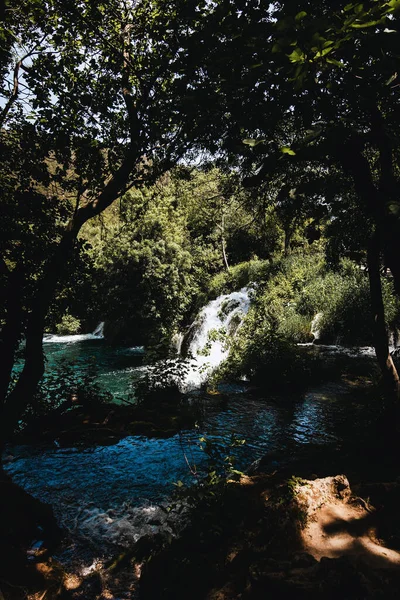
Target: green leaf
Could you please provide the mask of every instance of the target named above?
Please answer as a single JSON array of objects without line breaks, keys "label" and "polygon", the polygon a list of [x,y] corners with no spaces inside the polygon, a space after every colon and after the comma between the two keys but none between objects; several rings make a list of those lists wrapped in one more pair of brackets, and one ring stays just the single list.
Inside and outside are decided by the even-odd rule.
[{"label": "green leaf", "polygon": [[247,138],[243,140],[242,139],[243,144],[250,146],[250,147],[254,147],[260,144],[265,142],[265,140],[263,139],[258,140],[251,138]]},{"label": "green leaf", "polygon": [[305,62],[305,54],[300,48],[296,47],[291,54],[287,55],[290,60],[292,63],[301,62]]},{"label": "green leaf", "polygon": [[396,10],[400,9],[400,0],[390,0],[385,4],[389,7],[389,11],[392,12]]},{"label": "green leaf", "polygon": [[331,52],[335,48],[332,46],[328,47],[323,49],[323,50],[316,53],[315,57],[318,58],[322,57],[326,55]]},{"label": "green leaf", "polygon": [[392,203],[387,205],[388,211],[392,214],[398,216],[400,213],[400,207],[399,203]]},{"label": "green leaf", "polygon": [[386,81],[385,85],[387,86],[391,84],[397,77],[397,72],[396,72]]},{"label": "green leaf", "polygon": [[356,29],[361,29],[373,27],[377,25],[382,21],[378,19],[378,20],[369,21],[364,23],[354,23],[350,24],[350,27]]},{"label": "green leaf", "polygon": [[335,59],[329,58],[328,59],[327,57],[326,62],[332,64],[341,68],[345,67],[344,66],[344,64],[339,61]]},{"label": "green leaf", "polygon": [[296,154],[290,147],[284,146],[280,148],[280,151],[285,154],[294,155]]},{"label": "green leaf", "polygon": [[305,18],[307,16],[307,12],[305,11],[301,11],[295,16],[295,20],[298,22]]}]

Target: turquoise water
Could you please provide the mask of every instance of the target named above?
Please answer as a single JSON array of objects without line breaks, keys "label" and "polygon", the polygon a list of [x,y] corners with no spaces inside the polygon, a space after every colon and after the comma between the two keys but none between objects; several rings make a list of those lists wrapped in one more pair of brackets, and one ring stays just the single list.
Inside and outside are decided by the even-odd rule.
[{"label": "turquoise water", "polygon": [[[8,447],[7,468],[14,480],[35,496],[51,504],[59,521],[71,534],[69,546],[64,548],[64,555],[84,556],[85,561],[106,554],[116,547],[128,546],[142,535],[168,529],[170,525],[160,505],[165,507],[177,481],[197,485],[198,478],[191,473],[188,465],[201,476],[206,472],[209,460],[198,439],[204,435],[212,441],[221,465],[228,454],[235,454],[237,468],[246,469],[251,463],[267,454],[272,455],[269,468],[274,468],[285,456],[294,455],[307,445],[338,448],[351,436],[364,428],[367,417],[365,406],[354,399],[350,386],[335,383],[311,388],[305,395],[257,397],[246,390],[246,386],[226,387],[222,395],[211,397],[198,392],[186,395],[184,402],[187,410],[194,410],[198,426],[163,440],[132,435],[112,445],[81,448],[58,448],[56,443],[41,447],[19,446]],[[78,375],[93,358],[99,368],[99,382],[112,392],[118,402],[129,396],[135,383],[143,374],[143,355],[141,349],[109,346],[103,339],[62,343],[46,342],[47,370],[54,369],[61,360],[73,360]],[[232,449],[229,444],[233,435],[245,440],[245,444]]]},{"label": "turquoise water", "polygon": [[43,344],[46,358],[46,372],[50,372],[64,362],[73,363],[77,378],[83,373],[89,364],[94,362],[98,371],[97,382],[105,389],[112,393],[116,402],[126,399],[134,392],[134,384],[143,374],[143,347],[121,347],[109,345],[104,339],[76,341],[63,343],[47,342]]}]

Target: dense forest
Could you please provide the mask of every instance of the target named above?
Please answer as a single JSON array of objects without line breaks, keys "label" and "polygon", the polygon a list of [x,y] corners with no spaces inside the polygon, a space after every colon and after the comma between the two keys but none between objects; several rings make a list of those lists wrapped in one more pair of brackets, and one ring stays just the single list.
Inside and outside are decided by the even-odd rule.
[{"label": "dense forest", "polygon": [[0,11],[0,182],[2,217],[0,221],[0,347],[1,551],[9,557],[0,568],[0,600],[68,598],[254,598],[295,594],[301,597],[396,598],[400,587],[400,550],[398,444],[400,421],[399,339],[400,331],[400,204],[399,1],[371,0],[365,2],[216,0],[212,2],[184,0],[48,0],[6,1]]}]

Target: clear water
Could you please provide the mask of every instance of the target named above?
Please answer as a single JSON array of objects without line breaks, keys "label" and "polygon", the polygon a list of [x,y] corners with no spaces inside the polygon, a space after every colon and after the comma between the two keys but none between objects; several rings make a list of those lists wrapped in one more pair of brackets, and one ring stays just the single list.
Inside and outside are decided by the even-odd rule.
[{"label": "clear water", "polygon": [[[116,402],[121,402],[134,392],[134,384],[143,374],[142,364],[143,360],[143,347],[119,347],[110,345],[104,340],[100,338],[96,339],[89,338],[82,340],[58,341],[47,341],[44,345],[46,360],[46,372],[52,371],[64,361],[75,364],[73,365],[78,378],[83,373],[89,362],[95,361],[98,371],[98,383],[105,389],[109,390],[113,395]],[[69,338],[78,336],[66,336],[64,340]]]},{"label": "clear water", "polygon": [[[195,485],[197,480],[191,473],[188,464],[202,475],[207,471],[208,457],[200,447],[199,438],[205,434],[219,452],[221,466],[226,455],[234,453],[237,468],[244,469],[257,459],[272,451],[278,457],[310,444],[340,446],[351,430],[365,422],[365,407],[351,400],[350,390],[344,385],[331,384],[311,389],[303,397],[287,398],[281,397],[257,398],[247,393],[244,387],[226,387],[223,394],[212,397],[198,393],[187,395],[185,401],[198,416],[198,427],[165,439],[153,439],[141,436],[130,436],[111,446],[70,448],[18,446],[8,448],[7,469],[17,483],[35,496],[51,504],[59,521],[72,535],[75,554],[94,557],[98,551],[103,554],[115,547],[127,546],[144,534],[172,527],[160,505],[166,505],[177,481]],[[59,358],[74,359],[77,369],[82,368],[89,358],[95,357],[100,371],[100,382],[118,394],[124,394],[143,367],[141,354],[135,349],[111,347],[103,340],[87,340],[82,342],[45,344],[49,368],[53,368]],[[245,445],[232,449],[230,443],[232,434],[246,441]]]},{"label": "clear water", "polygon": [[[220,452],[221,464],[226,455],[234,453],[237,459],[236,467],[243,470],[253,461],[270,452],[283,453],[309,443],[341,445],[340,428],[348,422],[350,408],[343,403],[343,390],[327,390],[315,389],[303,398],[286,402],[281,399],[256,399],[243,393],[233,393],[223,399],[187,398],[203,415],[198,428],[185,431],[168,439],[153,439],[137,436],[130,436],[113,445],[84,448],[31,447],[25,446],[10,448],[8,468],[15,481],[35,496],[51,504],[60,523],[79,539],[104,550],[107,545],[127,546],[145,533],[154,532],[166,525],[163,511],[157,508],[159,504],[167,503],[175,482],[196,483],[196,479],[191,475],[187,462],[201,474],[206,472],[208,457],[200,448],[199,437],[205,433]],[[232,449],[229,444],[232,434],[247,441],[245,445]],[[361,417],[362,406],[352,405],[352,423]]]}]

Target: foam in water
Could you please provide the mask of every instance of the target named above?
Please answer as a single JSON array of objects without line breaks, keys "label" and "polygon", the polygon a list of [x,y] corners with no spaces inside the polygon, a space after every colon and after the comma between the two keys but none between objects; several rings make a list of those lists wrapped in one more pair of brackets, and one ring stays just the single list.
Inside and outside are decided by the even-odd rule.
[{"label": "foam in water", "polygon": [[120,546],[129,548],[143,536],[161,533],[173,536],[184,527],[188,510],[186,505],[181,504],[179,511],[168,511],[168,503],[166,502],[161,505],[157,505],[150,503],[135,507],[125,503],[121,506],[109,509],[105,511],[95,506],[84,507],[76,519],[76,528],[74,532],[76,536],[87,540],[92,544],[102,547],[106,544],[113,546]]},{"label": "foam in water", "polygon": [[323,313],[319,311],[314,317],[311,323],[311,333],[314,337],[314,341],[318,341],[320,339],[321,335],[320,327],[321,325],[321,321],[323,317]]},{"label": "foam in water", "polygon": [[[370,346],[344,346],[336,344],[317,344],[317,345],[312,342],[308,342],[306,343],[298,343],[297,346],[302,347],[307,347],[317,349],[315,350],[327,356],[332,355],[338,355],[351,357],[355,358],[358,357],[362,357],[375,358],[376,356],[375,349]],[[390,346],[389,349],[391,351],[394,349]]]},{"label": "foam in water", "polygon": [[250,304],[249,290],[243,287],[240,291],[220,296],[202,309],[191,329],[194,333],[187,352],[193,357],[192,364],[185,380],[185,391],[198,388],[205,383],[213,371],[227,358],[229,351],[226,342],[226,337],[233,336],[248,311]]},{"label": "foam in water", "polygon": [[87,340],[93,340],[104,339],[104,322],[100,322],[96,328],[92,333],[86,334],[65,335],[47,334],[44,336],[43,341],[45,343],[68,343],[79,342]]}]

